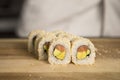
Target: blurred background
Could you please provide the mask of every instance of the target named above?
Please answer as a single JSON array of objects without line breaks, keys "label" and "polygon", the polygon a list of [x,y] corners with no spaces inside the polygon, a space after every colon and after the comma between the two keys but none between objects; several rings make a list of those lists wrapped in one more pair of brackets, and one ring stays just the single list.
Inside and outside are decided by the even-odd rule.
[{"label": "blurred background", "polygon": [[30,31],[40,29],[48,31],[61,30],[72,33],[73,34],[88,37],[112,37],[116,38],[120,37],[120,0],[91,0],[93,1],[87,0],[0,0],[0,38],[23,38],[28,36],[29,32],[32,32]]},{"label": "blurred background", "polygon": [[0,38],[8,38],[6,37],[10,38],[17,37],[16,33],[15,32],[16,29],[18,25],[18,21],[20,17],[21,11],[24,1],[25,0],[0,0]]}]

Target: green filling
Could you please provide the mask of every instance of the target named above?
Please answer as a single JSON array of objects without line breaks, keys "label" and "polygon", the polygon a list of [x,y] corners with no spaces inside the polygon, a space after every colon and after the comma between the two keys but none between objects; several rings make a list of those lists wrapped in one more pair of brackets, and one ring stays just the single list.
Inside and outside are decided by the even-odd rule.
[{"label": "green filling", "polygon": [[49,46],[50,42],[46,42],[43,46],[44,52],[47,53],[48,53]]}]

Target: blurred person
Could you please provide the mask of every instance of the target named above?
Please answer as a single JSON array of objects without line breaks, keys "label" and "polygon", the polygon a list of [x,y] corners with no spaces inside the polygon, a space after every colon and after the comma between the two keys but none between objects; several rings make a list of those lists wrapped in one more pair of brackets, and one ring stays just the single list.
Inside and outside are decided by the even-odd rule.
[{"label": "blurred person", "polygon": [[120,0],[80,0],[28,0],[24,3],[22,15],[19,25],[19,26],[17,29],[17,34],[21,37],[27,37],[28,33],[33,30],[40,29],[48,31],[61,30],[77,35],[91,37],[116,37],[120,36]]},{"label": "blurred person", "polygon": [[23,2],[25,1],[22,0],[0,0],[0,38],[8,38],[17,37],[15,33],[15,30],[17,26],[20,14]]}]

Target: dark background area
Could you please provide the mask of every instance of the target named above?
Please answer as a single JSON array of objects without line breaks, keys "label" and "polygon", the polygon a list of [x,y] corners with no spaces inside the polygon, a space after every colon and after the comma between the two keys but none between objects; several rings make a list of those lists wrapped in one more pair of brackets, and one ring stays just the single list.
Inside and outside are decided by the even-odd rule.
[{"label": "dark background area", "polygon": [[[0,38],[16,38],[17,36],[15,34],[15,29],[17,26],[17,22],[19,19],[21,14],[22,6],[25,0],[0,0]],[[9,29],[6,29],[7,28]]]}]

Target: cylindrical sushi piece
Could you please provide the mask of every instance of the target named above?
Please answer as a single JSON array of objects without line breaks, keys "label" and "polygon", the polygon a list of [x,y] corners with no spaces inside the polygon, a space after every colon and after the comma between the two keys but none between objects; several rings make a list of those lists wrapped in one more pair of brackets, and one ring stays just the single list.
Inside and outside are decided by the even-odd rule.
[{"label": "cylindrical sushi piece", "polygon": [[70,63],[71,59],[70,48],[70,43],[69,39],[65,38],[57,38],[53,40],[49,48],[48,55],[48,60],[50,64],[66,64]]},{"label": "cylindrical sushi piece", "polygon": [[74,64],[83,65],[93,64],[95,61],[95,55],[96,57],[95,52],[96,50],[93,44],[89,39],[83,38],[77,38],[73,40],[72,43],[71,51],[72,57],[72,61]]},{"label": "cylindrical sushi piece", "polygon": [[30,53],[34,52],[34,50],[35,40],[38,34],[42,34],[41,35],[45,34],[45,31],[41,30],[35,30],[31,32],[30,32],[28,36],[28,52],[30,52]]},{"label": "cylindrical sushi piece", "polygon": [[48,59],[48,51],[51,41],[57,37],[55,35],[51,33],[48,33],[42,37],[37,40],[39,41],[36,41],[36,49],[37,53],[36,51],[37,55],[37,56],[39,60],[43,60]]},{"label": "cylindrical sushi piece", "polygon": [[38,34],[35,41],[34,50],[36,56],[38,57],[38,45],[40,40],[44,37],[45,37],[45,35],[49,33],[46,32],[45,34]]}]

